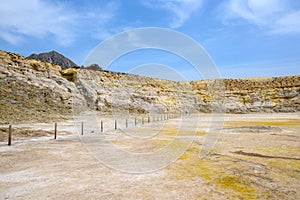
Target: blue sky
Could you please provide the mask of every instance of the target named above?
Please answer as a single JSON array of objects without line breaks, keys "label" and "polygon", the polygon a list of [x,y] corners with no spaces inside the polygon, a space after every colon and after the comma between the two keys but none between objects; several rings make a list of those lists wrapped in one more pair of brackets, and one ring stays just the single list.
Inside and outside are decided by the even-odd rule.
[{"label": "blue sky", "polygon": [[[0,0],[0,49],[27,56],[33,53],[39,53],[55,50],[70,58],[79,65],[83,63],[88,54],[100,43],[107,38],[124,31],[145,27],[157,27],[166,28],[181,32],[192,38],[205,48],[219,69],[220,76],[224,78],[265,77],[296,75],[300,75],[300,1],[296,0],[122,0],[91,0],[87,1],[79,0],[8,0]],[[109,69],[116,71],[129,71],[136,66],[145,65],[154,62],[172,68],[183,75],[186,79],[193,80],[200,78],[193,72],[185,61],[166,52],[146,50],[124,56],[115,62]]]}]

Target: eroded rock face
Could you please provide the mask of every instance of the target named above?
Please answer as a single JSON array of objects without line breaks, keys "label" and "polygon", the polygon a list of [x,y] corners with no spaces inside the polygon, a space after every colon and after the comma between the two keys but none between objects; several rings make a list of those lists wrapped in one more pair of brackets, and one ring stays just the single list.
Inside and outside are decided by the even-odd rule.
[{"label": "eroded rock face", "polygon": [[1,111],[0,122],[6,122],[37,119],[47,119],[55,115],[63,115],[72,114],[73,110],[72,104],[107,113],[117,112],[134,113],[170,113],[209,112],[217,112],[224,111],[232,113],[267,112],[293,112],[300,111],[300,76],[295,76],[276,78],[252,79],[229,79],[209,81],[183,82],[176,82],[111,72],[82,69],[70,69],[62,71],[60,66],[40,61],[26,59],[20,55],[0,51],[0,67]]},{"label": "eroded rock face", "polygon": [[295,112],[300,110],[300,76],[290,76],[288,77],[272,78],[250,79],[225,79],[224,83],[226,90],[226,103],[231,105],[226,107],[228,112],[234,112],[234,110],[241,113],[254,112]]},{"label": "eroded rock face", "polygon": [[1,92],[0,96],[0,107],[1,113],[0,118],[0,122],[5,123],[26,120],[41,120],[46,121],[49,119],[56,118],[60,116],[72,114],[72,102],[73,96],[81,100],[84,105],[84,100],[78,91],[75,84],[62,77],[60,72],[61,70],[60,66],[50,64],[45,62],[33,60],[28,60],[21,56],[14,54],[0,51],[0,88]]},{"label": "eroded rock face", "polygon": [[231,113],[270,112],[293,112],[300,111],[300,76],[296,76],[277,78],[251,79],[227,79],[215,81],[178,82],[135,76],[131,75],[117,74],[101,71],[80,70],[78,78],[76,83],[78,87],[82,87],[81,92],[85,91],[86,95],[95,109],[104,111],[108,111],[124,109],[133,112],[146,113],[151,112],[158,113],[175,112],[180,113],[201,111],[199,112],[216,112],[225,111]]},{"label": "eroded rock face", "polygon": [[195,92],[194,92],[191,83],[175,82],[131,75],[111,73],[111,72],[87,70],[81,69],[78,74],[76,84],[81,93],[84,95],[87,100],[90,107],[100,111],[111,112],[117,112],[122,111],[132,113],[154,113],[177,112],[194,112],[198,110],[198,100]]}]

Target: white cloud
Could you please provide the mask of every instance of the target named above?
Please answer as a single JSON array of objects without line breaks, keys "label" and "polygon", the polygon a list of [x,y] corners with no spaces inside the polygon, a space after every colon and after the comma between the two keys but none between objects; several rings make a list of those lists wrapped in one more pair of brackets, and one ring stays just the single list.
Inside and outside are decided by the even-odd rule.
[{"label": "white cloud", "polygon": [[289,14],[287,14],[281,18],[276,21],[276,28],[272,29],[271,32],[276,33],[300,33],[300,9],[299,11],[293,12]]},{"label": "white cloud", "polygon": [[223,16],[226,22],[246,21],[248,23],[264,28],[267,32],[272,33],[300,33],[299,27],[300,23],[300,9],[291,8],[289,4],[289,0],[285,1],[279,0],[228,0],[222,7],[224,14]]},{"label": "white cloud", "polygon": [[78,21],[79,21],[81,26],[82,26],[83,23],[86,27],[80,27],[83,32],[88,31],[89,38],[90,37],[95,38],[99,40],[107,39],[109,37],[114,33],[114,29],[112,32],[108,27],[109,23],[112,18],[115,17],[119,7],[120,7],[120,3],[117,1],[111,1],[106,4],[101,4],[101,8],[100,6],[91,5],[94,7],[88,7],[83,10],[79,11],[83,13],[83,15],[78,17]]},{"label": "white cloud", "polygon": [[[95,28],[94,24],[101,25],[108,22],[113,17],[114,13],[115,5],[111,3],[104,5],[103,6],[101,11],[97,11],[93,8],[85,12],[77,12],[72,6],[70,2],[68,3],[60,1],[30,0],[10,0],[8,1],[1,1],[0,12],[0,38],[11,44],[15,45],[28,39],[28,37],[39,38],[43,39],[50,36],[56,40],[58,44],[67,46],[71,44],[76,38],[80,32],[87,31],[90,27]],[[90,23],[82,23],[88,21]]]},{"label": "white cloud", "polygon": [[163,9],[167,10],[173,14],[174,15],[171,22],[169,23],[170,28],[178,28],[182,26],[196,11],[198,11],[202,4],[202,0],[151,0],[149,1],[145,1],[145,5],[155,9]]},{"label": "white cloud", "polygon": [[0,29],[1,35],[0,37],[10,43],[15,44],[25,39],[26,36],[36,37],[41,38],[47,35],[52,35],[56,38],[61,41],[60,43],[64,44],[68,44],[72,39],[72,33],[69,29],[73,19],[72,13],[68,12],[62,5],[51,4],[47,2],[38,0],[23,1],[21,0],[11,0],[9,1],[2,1],[0,9]]},{"label": "white cloud", "polygon": [[15,35],[11,33],[10,33],[7,31],[2,31],[0,28],[0,38],[4,39],[6,41],[11,44],[16,45],[20,44],[23,40],[24,39],[23,37],[19,35]]}]

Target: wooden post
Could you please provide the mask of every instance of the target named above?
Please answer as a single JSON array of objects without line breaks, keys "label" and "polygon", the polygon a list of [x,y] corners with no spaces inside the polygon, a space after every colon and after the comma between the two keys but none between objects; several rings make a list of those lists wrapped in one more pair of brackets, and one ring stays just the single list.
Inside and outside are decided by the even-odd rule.
[{"label": "wooden post", "polygon": [[81,135],[83,135],[84,131],[83,125],[83,121],[81,124]]},{"label": "wooden post", "polygon": [[101,132],[103,132],[103,121],[101,119]]},{"label": "wooden post", "polygon": [[137,126],[137,118],[135,116],[135,126]]},{"label": "wooden post", "polygon": [[148,116],[148,123],[150,123],[150,116]]},{"label": "wooden post", "polygon": [[128,119],[126,119],[126,128],[128,128]]},{"label": "wooden post", "polygon": [[12,132],[12,125],[9,125],[8,136],[8,146],[11,146]]},{"label": "wooden post", "polygon": [[57,123],[55,123],[54,126],[54,139],[57,139]]},{"label": "wooden post", "polygon": [[142,124],[144,124],[144,118],[142,116]]},{"label": "wooden post", "polygon": [[117,120],[115,120],[115,130],[117,130]]}]

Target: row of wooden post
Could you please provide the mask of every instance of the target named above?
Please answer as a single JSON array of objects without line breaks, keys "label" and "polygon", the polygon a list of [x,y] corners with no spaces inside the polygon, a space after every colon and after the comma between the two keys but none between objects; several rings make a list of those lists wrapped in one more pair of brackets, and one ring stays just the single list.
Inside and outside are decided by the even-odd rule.
[{"label": "row of wooden post", "polygon": [[[10,146],[12,143],[12,125],[9,125],[8,134],[8,145]],[[163,116],[165,117],[161,116],[159,120],[159,117],[157,117],[157,120],[155,120],[155,117],[153,117],[153,121],[163,121],[161,120],[166,120],[172,118],[173,118],[173,116],[171,117],[168,115]],[[54,126],[54,139],[57,139],[57,123],[55,123]],[[104,130],[103,121],[101,119],[100,125],[100,129],[102,133]],[[84,124],[82,121],[81,126],[81,135],[83,135],[84,131]],[[117,130],[118,128],[118,124],[116,119],[114,122],[114,129]],[[136,127],[138,123],[137,118],[136,116],[134,120],[134,124]],[[126,128],[128,128],[128,119],[126,119],[125,124]],[[147,121],[149,124],[151,121],[151,119],[149,115]],[[145,123],[144,118],[143,116],[141,121],[143,125]]]},{"label": "row of wooden post", "polygon": [[[101,134],[104,130],[104,125],[102,119],[100,122],[100,126]],[[160,119],[162,120],[166,120],[172,118],[172,116],[171,118],[168,114],[167,116],[162,117],[162,115]],[[116,119],[114,122],[114,129],[117,130],[118,128],[118,123]],[[84,132],[83,129],[83,121],[81,124],[81,134],[82,136]],[[128,119],[126,119],[125,122],[125,127],[128,128]],[[134,125],[137,126],[137,119],[135,116]],[[151,121],[151,119],[149,115],[148,118],[147,122],[150,123]],[[157,120],[155,120],[155,116],[153,119],[153,121],[158,121],[159,121],[159,117],[157,117]],[[145,124],[145,121],[143,117],[142,118],[142,124]]]},{"label": "row of wooden post", "polygon": [[[158,116],[156,120],[155,121],[155,117],[154,116],[152,122],[153,120],[153,122],[163,120],[165,120],[169,119],[174,118],[172,114],[171,118],[169,115],[167,115],[163,117],[161,116],[160,120],[159,119],[159,118]],[[116,131],[118,127],[118,125],[117,120],[115,120],[114,127]],[[125,123],[125,127],[128,128],[128,119],[126,119]],[[103,132],[103,121],[101,121],[101,132]],[[137,126],[137,119],[135,116],[134,125]],[[151,118],[149,115],[147,121],[149,123],[151,122]],[[145,121],[143,116],[141,122],[143,124],[145,124]]]}]

